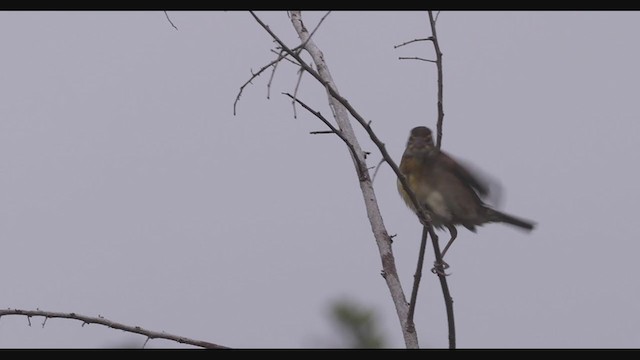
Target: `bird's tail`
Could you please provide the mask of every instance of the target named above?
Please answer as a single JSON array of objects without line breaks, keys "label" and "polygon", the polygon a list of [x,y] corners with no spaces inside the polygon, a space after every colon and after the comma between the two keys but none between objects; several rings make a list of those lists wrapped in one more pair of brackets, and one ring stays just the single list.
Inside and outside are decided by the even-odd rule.
[{"label": "bird's tail", "polygon": [[533,222],[512,216],[493,209],[488,209],[488,216],[490,221],[497,222],[502,222],[530,231],[534,228],[535,224]]}]

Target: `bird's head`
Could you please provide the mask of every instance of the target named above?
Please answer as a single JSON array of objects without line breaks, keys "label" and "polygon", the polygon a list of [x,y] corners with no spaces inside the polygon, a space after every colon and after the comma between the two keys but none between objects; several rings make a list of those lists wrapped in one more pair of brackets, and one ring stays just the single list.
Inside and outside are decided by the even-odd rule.
[{"label": "bird's head", "polygon": [[428,128],[423,126],[419,126],[412,129],[409,137],[407,143],[407,152],[412,154],[427,153],[431,153],[436,149],[434,144],[431,130]]}]

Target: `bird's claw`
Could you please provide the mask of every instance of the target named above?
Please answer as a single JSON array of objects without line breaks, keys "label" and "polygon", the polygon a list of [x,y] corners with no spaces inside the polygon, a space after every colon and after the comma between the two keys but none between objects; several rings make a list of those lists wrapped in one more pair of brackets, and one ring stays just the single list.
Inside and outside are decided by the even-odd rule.
[{"label": "bird's claw", "polygon": [[435,274],[444,276],[448,276],[450,274],[445,273],[445,270],[449,268],[449,266],[446,262],[442,261],[443,262],[434,261],[434,266],[431,270],[432,273]]}]

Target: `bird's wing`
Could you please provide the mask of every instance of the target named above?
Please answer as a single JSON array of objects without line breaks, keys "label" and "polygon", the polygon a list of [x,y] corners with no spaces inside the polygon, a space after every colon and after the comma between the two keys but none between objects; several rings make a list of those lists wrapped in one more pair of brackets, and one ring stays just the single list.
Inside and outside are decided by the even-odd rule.
[{"label": "bird's wing", "polygon": [[467,169],[445,153],[441,151],[440,153],[439,160],[443,166],[451,171],[458,178],[464,183],[468,184],[470,186],[480,195],[484,197],[489,194],[489,188],[487,184],[479,179]]}]

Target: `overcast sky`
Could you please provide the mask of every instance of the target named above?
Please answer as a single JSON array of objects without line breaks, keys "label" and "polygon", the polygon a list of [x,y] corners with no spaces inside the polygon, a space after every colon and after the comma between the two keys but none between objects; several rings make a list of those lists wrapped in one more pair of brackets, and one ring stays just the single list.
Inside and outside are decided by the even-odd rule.
[{"label": "overcast sky", "polygon": [[[245,89],[234,118],[232,105],[240,86],[257,70],[275,57],[270,37],[247,12],[168,12],[179,31],[174,30],[161,12],[1,12],[0,21],[0,231],[2,246],[0,307],[75,312],[235,347],[329,347],[336,338],[327,319],[330,302],[347,297],[377,311],[390,347],[404,347],[394,307],[380,272],[381,265],[349,152],[336,136],[308,134],[325,126],[299,108],[296,120],[289,100],[280,92],[294,92],[297,68],[286,61],[279,66],[267,101],[268,72]],[[475,235],[464,228],[447,256],[459,347],[640,347],[640,273],[638,229],[640,126],[640,12],[442,12],[438,19],[438,34],[444,58],[445,119],[443,149],[483,170],[502,184],[501,210],[536,221],[538,226],[530,235],[502,224],[485,225]],[[394,50],[393,45],[431,35],[425,12],[333,12],[314,35],[341,93],[371,124],[394,158],[400,159],[410,129],[417,125],[436,126],[436,66],[423,61],[398,60],[398,56],[434,56],[430,43],[418,43]],[[109,347],[127,343],[141,346],[145,338],[96,325],[81,326],[78,321],[50,319],[43,329],[40,318],[6,317],[0,318],[0,347]],[[410,291],[422,227],[397,194],[393,171],[382,166],[374,185],[388,232],[395,235],[394,250],[404,290]],[[421,347],[447,347],[446,316],[438,280],[426,270],[416,312],[416,325]],[[299,91],[299,98],[329,117],[325,90],[306,74]],[[257,13],[292,48],[298,38],[285,12]],[[381,156],[356,124],[362,147],[371,153],[369,165],[376,165]],[[306,26],[312,29],[324,12],[302,12]],[[170,341],[150,340],[146,347],[184,347]],[[429,246],[427,265],[434,260]]]}]

